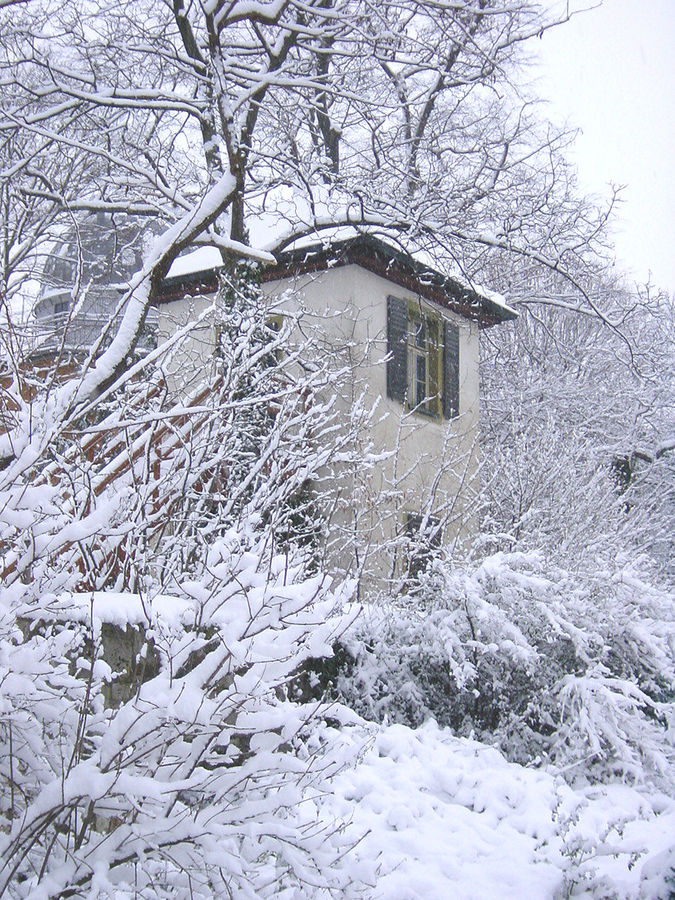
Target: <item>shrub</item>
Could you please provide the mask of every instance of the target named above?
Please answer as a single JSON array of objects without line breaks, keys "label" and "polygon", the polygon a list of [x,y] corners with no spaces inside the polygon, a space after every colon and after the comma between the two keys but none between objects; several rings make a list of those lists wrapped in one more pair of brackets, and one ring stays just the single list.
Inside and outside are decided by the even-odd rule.
[{"label": "shrub", "polygon": [[675,625],[671,595],[643,579],[634,565],[618,561],[615,570],[572,574],[535,554],[499,553],[474,566],[455,567],[437,561],[404,603],[370,607],[351,629],[344,642],[350,661],[333,681],[333,693],[366,717],[417,725],[428,716],[464,735],[473,735],[499,746],[512,760],[524,763],[548,761],[572,778],[583,775],[593,778],[618,777],[636,781],[665,777],[672,762],[673,687],[675,683]]}]

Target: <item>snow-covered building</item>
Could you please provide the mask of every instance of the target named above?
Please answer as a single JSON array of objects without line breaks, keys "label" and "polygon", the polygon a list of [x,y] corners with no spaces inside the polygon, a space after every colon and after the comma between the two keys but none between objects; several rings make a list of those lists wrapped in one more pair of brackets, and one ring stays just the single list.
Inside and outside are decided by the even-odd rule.
[{"label": "snow-covered building", "polygon": [[[368,472],[345,473],[338,486],[346,499],[342,515],[353,520],[333,523],[334,527],[357,528],[369,546],[385,546],[398,536],[424,531],[427,540],[447,543],[472,531],[471,499],[478,465],[479,389],[479,330],[514,318],[515,314],[497,295],[475,289],[378,238],[362,234],[348,239],[302,246],[280,253],[275,264],[262,270],[262,289],[275,311],[303,312],[303,334],[313,334],[317,353],[334,355],[349,366],[350,376],[339,401],[346,415],[356,396],[363,398],[363,406],[374,409],[363,444],[370,447]],[[204,369],[217,352],[218,327],[207,312],[219,288],[219,272],[202,250],[178,260],[165,281],[158,307],[158,338],[160,343],[191,321],[204,316],[192,338],[190,351],[180,359],[181,372]],[[391,561],[382,555],[378,576],[387,577]],[[359,501],[349,503],[350,493]]]},{"label": "snow-covered building", "polygon": [[[40,291],[32,312],[33,351],[38,354],[52,355],[56,354],[77,355],[89,350],[105,330],[104,345],[113,338],[123,314],[117,307],[128,278],[141,267],[143,236],[137,223],[103,213],[94,213],[78,219],[53,247],[42,271]],[[144,350],[155,343],[156,311],[151,309],[147,318],[139,349]]]}]

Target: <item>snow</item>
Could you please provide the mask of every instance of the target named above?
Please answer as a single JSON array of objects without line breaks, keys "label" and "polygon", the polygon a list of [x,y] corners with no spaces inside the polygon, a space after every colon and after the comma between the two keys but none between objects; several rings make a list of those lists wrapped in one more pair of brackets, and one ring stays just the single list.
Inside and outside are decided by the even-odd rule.
[{"label": "snow", "polygon": [[[311,231],[289,244],[287,249],[297,249],[313,247],[319,244],[347,240],[363,233],[371,233],[380,240],[390,244],[395,249],[401,249],[400,236],[392,233],[392,240],[387,242],[387,237],[382,228],[368,228],[345,225],[324,229]],[[441,261],[424,248],[408,248],[412,259],[433,270],[443,272],[463,286],[477,293],[503,309],[507,313],[517,316],[517,311],[510,306],[502,295],[493,290],[469,281],[453,266],[448,266],[445,260]],[[215,246],[202,246],[182,255],[173,262],[167,275],[169,278],[210,271],[222,267],[222,256]],[[283,235],[278,223],[262,213],[251,220],[252,245],[262,248],[259,253],[268,252]]]},{"label": "snow", "polygon": [[155,624],[159,620],[169,626],[189,625],[194,619],[198,607],[186,598],[164,595],[154,596],[151,604],[145,601],[137,594],[125,592],[90,592],[92,593],[65,594],[50,608],[50,612],[57,615],[61,612],[71,621],[88,623],[93,620],[94,625],[107,624],[115,625],[123,629],[132,626]]},{"label": "snow", "polygon": [[[286,249],[297,249],[346,240],[362,234],[370,234],[398,250],[404,249],[417,262],[431,269],[445,274],[466,288],[479,294],[511,314],[518,315],[501,294],[468,280],[450,256],[443,255],[439,246],[434,253],[408,239],[402,244],[401,231],[380,222],[364,223],[361,210],[352,224],[354,218],[350,204],[336,210],[334,201],[327,190],[315,185],[311,201],[284,185],[267,195],[264,207],[258,204],[250,208],[247,220],[250,240],[249,253],[264,262],[271,262],[279,247]],[[185,253],[174,261],[168,273],[168,278],[213,270],[222,266],[222,258],[216,246],[202,246]],[[332,224],[342,219],[342,224]]]},{"label": "snow", "polygon": [[[355,843],[347,866],[356,873],[377,872],[366,896],[372,900],[483,900],[497,896],[502,900],[536,900],[566,896],[575,884],[574,897],[667,898],[664,878],[672,864],[672,846],[675,833],[675,800],[619,784],[574,789],[552,773],[507,762],[498,751],[474,740],[458,738],[430,721],[415,730],[398,724],[378,728],[366,722],[336,733],[335,741],[344,744],[344,760],[357,759],[360,746],[370,745],[356,765],[347,763],[320,804],[320,815],[328,821],[346,821],[347,836]],[[168,628],[190,626],[201,604],[196,585],[186,581],[182,597],[157,595],[150,605],[135,594],[103,592],[61,595],[57,608],[72,621],[101,623]],[[257,753],[267,740],[281,740],[263,733]],[[258,588],[251,589],[248,600],[255,598]],[[308,594],[317,588],[310,582]],[[58,614],[56,604],[49,611]]]},{"label": "snow", "polygon": [[664,881],[675,833],[675,802],[662,795],[647,796],[622,784],[574,790],[554,775],[507,762],[499,752],[472,740],[456,738],[430,721],[416,731],[397,724],[381,729],[358,766],[343,771],[334,781],[327,807],[347,821],[354,840],[361,839],[354,851],[354,865],[376,862],[379,874],[369,896],[374,900],[488,900],[541,900],[565,896],[575,883],[574,897],[668,898]]},{"label": "snow", "polygon": [[222,267],[222,256],[216,247],[204,246],[196,249],[188,253],[177,258],[171,266],[167,274],[167,278],[177,277],[202,271],[208,271]]},{"label": "snow", "polygon": [[[338,729],[315,720],[318,754],[311,766],[281,749],[307,715],[307,707],[284,703],[260,704],[261,673],[284,680],[306,654],[330,653],[328,636],[336,634],[327,607],[312,607],[311,602],[328,584],[318,575],[299,583],[283,569],[281,557],[272,561],[267,578],[260,579],[254,552],[236,552],[236,532],[213,546],[208,558],[211,581],[183,580],[180,596],[158,594],[150,600],[129,592],[84,592],[47,596],[37,615],[86,625],[149,626],[165,636],[192,628],[196,620],[209,621],[227,634],[227,644],[200,663],[206,681],[226,663],[233,666],[232,699],[237,705],[236,730],[251,733],[252,766],[274,773],[280,761],[297,770],[306,786],[290,794],[286,808],[306,817],[302,828],[321,834],[338,830],[346,846],[339,865],[351,884],[366,883],[366,892],[321,890],[311,897],[364,897],[368,900],[559,900],[564,897],[622,900],[666,900],[673,895],[666,878],[675,873],[675,800],[658,792],[616,784],[572,787],[552,771],[510,763],[497,750],[471,739],[457,737],[431,720],[415,730],[402,725],[375,726],[338,705],[329,709],[331,720],[343,723]],[[126,793],[141,805],[152,799],[159,803],[177,790],[205,790],[191,766],[173,775],[170,784],[131,767],[110,773],[106,763],[124,746],[131,747],[148,728],[149,709],[207,731],[214,726],[213,712],[224,700],[199,691],[192,672],[173,684],[163,672],[132,703],[107,720],[99,764],[85,758],[72,768],[66,781],[48,780],[26,814],[25,825],[58,806],[63,796],[79,802],[94,800],[101,815],[118,815]],[[20,643],[6,663],[6,678],[0,680],[9,700],[25,687],[16,683],[17,673],[29,684],[36,662],[19,665]],[[260,823],[249,796],[242,806],[248,837],[258,849],[257,829],[286,828],[286,818]],[[337,774],[318,784],[312,775],[326,753],[333,761],[326,767]],[[288,662],[301,634],[316,640],[321,646],[304,648],[296,663]],[[55,631],[53,659],[64,655],[66,631]],[[180,658],[202,645],[190,639],[174,659],[174,672],[180,669]],[[226,843],[213,834],[212,853],[222,859],[228,858]],[[147,819],[148,837],[159,842],[162,826],[157,819]],[[96,677],[111,678],[110,665],[98,659]],[[335,598],[338,609],[347,610],[347,592]],[[223,770],[218,777],[239,778],[236,768]],[[123,841],[125,824],[114,833]],[[204,813],[213,816],[213,803]]]}]

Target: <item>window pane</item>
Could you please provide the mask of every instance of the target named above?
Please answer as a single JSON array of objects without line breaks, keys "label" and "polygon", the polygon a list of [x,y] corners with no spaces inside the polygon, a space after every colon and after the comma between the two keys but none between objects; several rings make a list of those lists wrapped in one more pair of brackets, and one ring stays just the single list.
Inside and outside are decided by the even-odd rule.
[{"label": "window pane", "polygon": [[416,358],[416,405],[423,404],[427,396],[427,361],[426,356],[422,354],[418,354]]},{"label": "window pane", "polygon": [[428,390],[429,396],[434,398],[434,412],[438,412],[438,399],[440,392],[440,377],[439,354],[438,340],[433,340],[429,353],[428,378]]},{"label": "window pane", "polygon": [[407,394],[409,406],[420,412],[436,417],[440,415],[441,373],[439,361],[441,320],[430,314],[420,313],[419,309],[411,305],[408,309],[408,377]]}]

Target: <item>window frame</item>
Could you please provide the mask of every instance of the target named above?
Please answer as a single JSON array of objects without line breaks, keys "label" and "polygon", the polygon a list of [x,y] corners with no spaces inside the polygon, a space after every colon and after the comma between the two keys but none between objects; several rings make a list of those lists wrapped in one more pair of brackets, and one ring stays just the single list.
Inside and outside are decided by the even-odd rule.
[{"label": "window frame", "polygon": [[412,310],[431,317],[438,322],[438,387],[439,401],[435,408],[440,412],[437,417],[426,415],[426,419],[453,420],[461,415],[461,398],[462,328],[455,315],[446,316],[444,310],[422,303],[421,296],[415,300],[394,295],[387,295],[386,326],[387,353],[386,358],[386,396],[407,409],[416,409],[408,404],[408,387],[409,376],[408,347],[409,333],[408,320]]},{"label": "window frame", "polygon": [[[443,357],[444,345],[442,337],[444,321],[442,317],[418,303],[408,301],[407,305],[406,390],[406,409],[436,420],[442,419],[443,377]],[[419,374],[423,365],[423,376]],[[420,332],[423,338],[420,342]],[[419,392],[422,386],[423,393]]]}]

